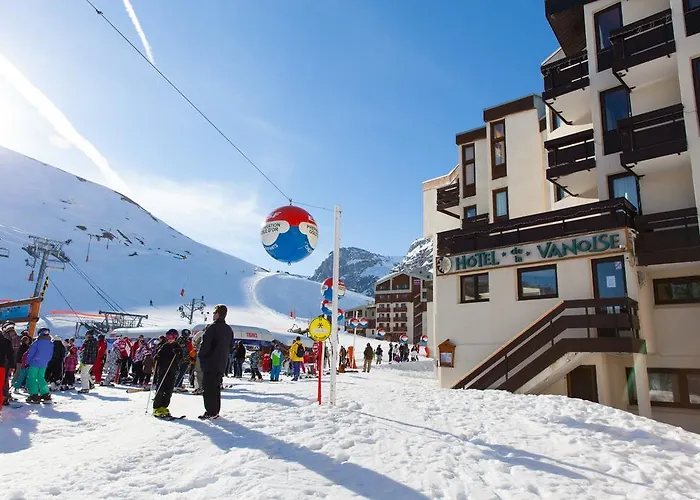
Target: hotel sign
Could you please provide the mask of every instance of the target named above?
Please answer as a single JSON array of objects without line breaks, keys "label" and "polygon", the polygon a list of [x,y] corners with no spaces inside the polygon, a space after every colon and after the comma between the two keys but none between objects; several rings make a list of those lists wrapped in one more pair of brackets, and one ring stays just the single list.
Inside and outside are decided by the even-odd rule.
[{"label": "hotel sign", "polygon": [[438,257],[436,261],[437,274],[441,275],[483,269],[487,269],[556,260],[567,258],[589,256],[618,251],[626,249],[627,237],[625,231],[615,231],[564,239],[520,245],[451,256]]}]

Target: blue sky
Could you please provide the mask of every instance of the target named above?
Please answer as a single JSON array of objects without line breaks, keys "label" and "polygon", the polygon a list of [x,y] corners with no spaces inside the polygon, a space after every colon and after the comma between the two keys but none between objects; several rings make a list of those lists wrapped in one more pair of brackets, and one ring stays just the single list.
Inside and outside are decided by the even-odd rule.
[{"label": "blue sky", "polygon": [[[558,47],[544,16],[543,0],[478,1],[356,0],[131,0],[157,64],[293,199],[328,207],[343,205],[342,243],[389,255],[403,255],[412,240],[422,235],[422,181],[447,173],[457,161],[454,133],[481,125],[481,109],[542,89],[539,64]],[[170,89],[83,0],[62,1],[27,0],[0,5],[0,144],[69,171],[123,190],[162,219],[189,236],[257,264],[283,269],[268,257],[259,241],[259,228],[264,216],[286,201]],[[310,274],[332,248],[332,213],[311,209],[319,224],[320,240],[315,254],[289,271]],[[142,51],[143,46],[121,0],[93,1]],[[72,130],[35,94],[38,89],[70,122]]]}]

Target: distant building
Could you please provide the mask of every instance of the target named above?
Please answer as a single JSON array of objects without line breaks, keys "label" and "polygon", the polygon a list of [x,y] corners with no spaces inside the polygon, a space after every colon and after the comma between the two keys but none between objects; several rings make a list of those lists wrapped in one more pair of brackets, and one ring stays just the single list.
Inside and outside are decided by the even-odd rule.
[{"label": "distant building", "polygon": [[428,335],[427,303],[432,301],[432,281],[430,275],[423,271],[416,271],[409,273],[393,273],[378,280],[375,286],[375,297],[377,320],[377,328],[383,328],[386,333],[385,340],[398,341],[402,334],[407,334],[411,343],[417,343],[422,335]]}]

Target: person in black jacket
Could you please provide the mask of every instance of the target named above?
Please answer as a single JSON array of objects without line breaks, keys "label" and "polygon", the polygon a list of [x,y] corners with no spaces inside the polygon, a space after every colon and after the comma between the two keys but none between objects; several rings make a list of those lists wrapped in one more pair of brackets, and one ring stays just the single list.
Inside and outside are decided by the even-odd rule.
[{"label": "person in black jacket", "polygon": [[86,332],[86,337],[80,350],[81,354],[80,360],[82,365],[81,372],[81,388],[80,393],[88,393],[90,389],[90,384],[91,382],[89,373],[97,359],[98,345],[94,335],[96,331],[92,329]]},{"label": "person in black jacket", "polygon": [[203,394],[205,413],[198,417],[203,420],[219,418],[221,403],[221,387],[223,375],[226,369],[227,363],[233,340],[233,331],[225,322],[227,311],[226,305],[216,305],[213,314],[214,323],[209,326],[203,335],[201,346],[198,354],[203,375]]},{"label": "person in black jacket", "polygon": [[159,385],[155,396],[153,400],[153,416],[161,418],[169,418],[171,415],[168,409],[175,383],[178,363],[183,357],[182,349],[176,342],[178,335],[177,329],[170,329],[166,334],[166,343],[161,346],[156,355],[155,358],[157,364],[156,371],[159,381]]},{"label": "person in black jacket", "polygon": [[243,364],[245,360],[246,356],[246,349],[242,341],[239,341],[235,347],[234,360],[234,378],[242,378],[243,374]]},{"label": "person in black jacket", "polygon": [[53,340],[53,355],[46,369],[45,375],[45,379],[49,385],[50,389],[55,391],[59,389],[61,381],[63,377],[63,366],[66,350],[64,345],[60,337],[55,337]]},{"label": "person in black jacket", "polygon": [[15,369],[15,362],[13,348],[11,341],[4,336],[0,334],[0,383],[2,383],[2,390],[0,390],[0,411],[4,403],[5,404],[9,404],[9,397],[7,397],[7,402],[5,402],[6,397],[5,394],[5,387],[6,381],[9,377],[9,373]]}]

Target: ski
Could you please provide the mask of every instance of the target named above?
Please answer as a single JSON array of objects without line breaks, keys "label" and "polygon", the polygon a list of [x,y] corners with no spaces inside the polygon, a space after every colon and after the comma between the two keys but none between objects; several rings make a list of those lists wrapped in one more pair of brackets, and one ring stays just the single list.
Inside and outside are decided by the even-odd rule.
[{"label": "ski", "polygon": [[186,417],[186,415],[178,416],[174,416],[170,415],[172,416],[162,416],[164,417],[153,416],[156,418],[162,420],[170,421],[177,420],[185,419]]},{"label": "ski", "polygon": [[126,393],[148,392],[150,391],[150,388],[128,388],[130,389],[126,389]]}]

